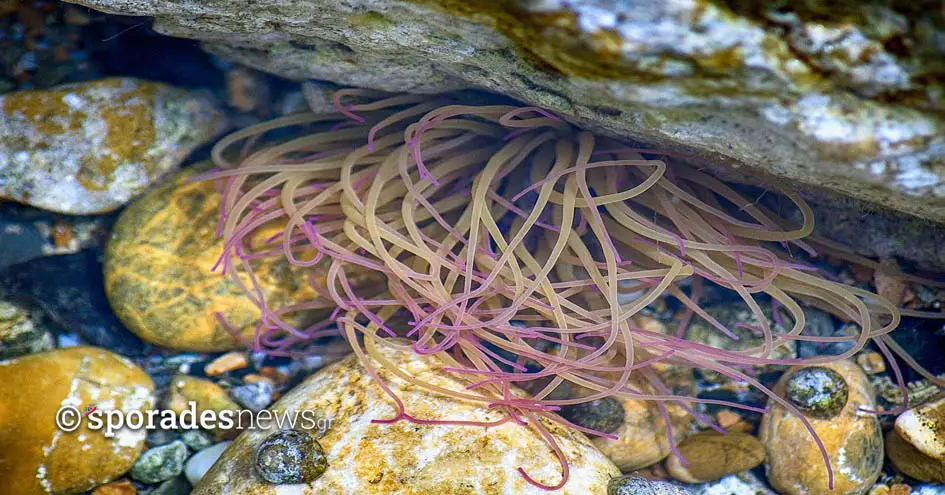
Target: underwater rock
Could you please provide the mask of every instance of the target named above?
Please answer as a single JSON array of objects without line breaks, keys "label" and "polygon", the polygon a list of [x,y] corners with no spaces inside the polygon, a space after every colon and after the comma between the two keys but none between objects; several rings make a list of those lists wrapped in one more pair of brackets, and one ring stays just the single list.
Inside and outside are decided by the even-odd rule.
[{"label": "underwater rock", "polygon": [[928,482],[945,483],[945,437],[942,433],[945,428],[945,399],[940,399],[905,411],[896,420],[894,430],[888,433],[886,439],[887,455],[898,470],[914,478]]},{"label": "underwater rock", "polygon": [[266,381],[257,381],[259,382],[248,383],[234,387],[231,391],[231,395],[236,402],[248,409],[255,411],[260,411],[266,408],[272,403],[274,390],[272,384]]},{"label": "underwater rock", "polygon": [[630,474],[614,478],[608,483],[607,495],[688,495],[692,492],[686,487],[676,482],[668,480],[650,480],[642,476],[635,474]]},{"label": "underwater rock", "polygon": [[40,316],[29,308],[11,301],[0,300],[0,360],[51,350],[55,347],[53,336],[49,329],[45,327]]},{"label": "underwater rock", "polygon": [[207,432],[202,430],[195,430],[189,429],[180,434],[180,440],[192,451],[196,452],[207,448],[213,445],[213,436]]},{"label": "underwater rock", "polygon": [[144,483],[158,483],[168,480],[181,474],[188,456],[188,450],[185,444],[178,439],[168,444],[151,448],[143,453],[131,469],[130,475],[134,480]]},{"label": "underwater rock", "polygon": [[894,430],[890,430],[885,437],[885,443],[886,455],[896,470],[912,478],[922,481],[934,483],[945,483],[945,460],[928,456],[904,439]]},{"label": "underwater rock", "polygon": [[[772,400],[768,404],[769,411],[763,416],[759,436],[767,451],[766,468],[769,482],[780,493],[787,495],[809,495],[823,493],[835,493],[839,495],[861,495],[866,493],[881,474],[883,459],[883,442],[879,419],[874,415],[859,410],[876,410],[875,394],[861,368],[850,359],[819,366],[831,369],[842,377],[848,388],[848,397],[843,407],[833,416],[826,419],[804,414],[824,446],[829,457],[834,477],[834,492],[829,492],[826,466],[815,441],[800,419]],[[786,397],[788,384],[794,375],[806,368],[794,368],[783,376],[772,390],[781,397]]]},{"label": "underwater rock", "polygon": [[752,471],[745,471],[740,473],[723,477],[718,481],[692,486],[693,495],[778,495],[773,491]]},{"label": "underwater rock", "polygon": [[916,9],[906,3],[861,3],[856,0],[799,2],[646,1],[629,3],[600,0],[421,1],[417,0],[308,0],[283,10],[277,0],[221,2],[182,5],[154,0],[72,0],[111,13],[155,17],[155,30],[175,36],[201,39],[208,52],[294,80],[319,79],[347,85],[394,91],[437,92],[477,86],[547,108],[582,126],[695,156],[701,161],[734,168],[744,181],[753,172],[850,195],[924,218],[945,221],[945,116],[945,87],[941,62],[945,54],[945,14],[936,6]]},{"label": "underwater rock", "polygon": [[[221,197],[212,181],[187,182],[189,178],[211,167],[206,163],[183,171],[173,179],[132,204],[119,217],[107,246],[104,271],[106,293],[117,315],[130,329],[144,340],[172,349],[198,351],[219,351],[245,348],[252,337],[261,313],[238,284],[218,271],[212,271],[223,251],[223,244],[216,234]],[[254,273],[269,305],[274,309],[294,303],[315,301],[319,296],[306,284],[305,276],[310,269],[294,266],[282,257],[253,261]],[[329,312],[298,311],[282,316],[286,323],[297,327],[325,317]],[[246,342],[237,341],[214,315],[220,313]],[[268,230],[261,227],[256,238],[260,243],[283,228],[278,226]],[[244,283],[251,287],[251,282],[244,276]],[[334,305],[326,301],[325,309]]]},{"label": "underwater rock", "polygon": [[[516,470],[520,467],[539,482],[555,485],[561,478],[560,466],[553,452],[536,431],[510,422],[491,427],[415,424],[405,420],[381,425],[371,421],[392,418],[397,414],[394,403],[368,374],[356,357],[351,356],[316,373],[288,393],[269,409],[277,414],[296,411],[312,411],[319,421],[331,421],[322,427],[301,422],[295,425],[314,435],[327,453],[328,469],[315,481],[298,489],[323,494],[357,493],[361,495],[398,494],[426,495],[472,491],[484,495],[507,493],[539,495],[549,493],[528,483]],[[255,471],[255,453],[258,446],[279,429],[274,423],[267,427],[245,430],[228,448],[195,489],[194,494],[264,495],[277,493],[277,487],[264,482]],[[543,421],[569,459],[570,477],[560,494],[604,494],[609,479],[620,471],[579,432],[548,421]],[[503,414],[480,403],[458,400],[422,391],[383,369],[378,369],[381,378],[403,402],[408,412],[421,418],[434,420],[497,421]],[[463,391],[466,385],[441,370],[447,365],[435,357],[424,357],[380,341],[379,350],[384,358],[398,363],[413,376],[450,390]]]},{"label": "underwater rock", "polygon": [[[112,437],[106,437],[105,429],[93,430],[85,419],[87,408],[93,406],[101,410],[146,411],[154,406],[153,385],[147,374],[124,358],[103,349],[91,347],[73,347],[23,357],[0,362],[0,456],[0,478],[7,493],[26,495],[54,493],[73,494],[85,491],[119,477],[132,466],[144,447],[146,432],[142,429],[123,428],[115,431]],[[56,424],[57,411],[65,405],[76,409],[59,417],[64,424],[82,420],[73,432],[58,430]]]},{"label": "underwater rock", "polygon": [[163,84],[130,79],[114,78],[67,85],[47,90],[27,90],[0,96],[0,196],[51,211],[74,214],[103,213],[118,208],[179,165],[193,149],[207,142],[224,130],[224,120],[214,100],[207,94],[171,87]]},{"label": "underwater rock", "polygon": [[677,448],[689,465],[685,466],[678,457],[671,455],[667,458],[666,465],[667,472],[675,479],[689,483],[701,483],[715,481],[729,475],[755,468],[763,462],[765,457],[765,447],[756,437],[745,433],[731,432],[723,435],[712,433],[704,433],[691,436],[680,443]]},{"label": "underwater rock", "polygon": [[10,296],[27,301],[42,311],[51,323],[62,329],[76,332],[88,343],[127,355],[139,355],[145,345],[121,323],[112,311],[105,296],[101,265],[95,250],[86,250],[75,254],[42,257],[11,266],[0,272],[0,286]]}]

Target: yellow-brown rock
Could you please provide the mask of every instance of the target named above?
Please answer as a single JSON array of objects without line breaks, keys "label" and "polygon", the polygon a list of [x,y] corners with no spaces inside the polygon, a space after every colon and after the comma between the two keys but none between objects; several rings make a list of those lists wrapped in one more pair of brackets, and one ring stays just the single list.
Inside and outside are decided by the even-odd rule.
[{"label": "yellow-brown rock", "polygon": [[754,436],[738,432],[732,432],[722,435],[713,432],[693,435],[678,444],[678,450],[689,465],[684,465],[680,459],[672,454],[666,460],[666,471],[675,479],[689,483],[702,483],[718,480],[725,476],[754,468],[762,463],[765,457],[765,446]]},{"label": "yellow-brown rock", "polygon": [[[826,448],[834,476],[834,491],[828,489],[828,476],[824,461],[815,441],[800,419],[785,408],[769,400],[768,411],[762,419],[759,436],[766,449],[766,469],[771,486],[784,495],[861,495],[867,493],[881,473],[883,458],[883,440],[879,421],[875,415],[862,412],[862,409],[875,409],[875,394],[862,370],[853,360],[844,360],[822,366],[839,373],[847,383],[848,397],[845,404],[834,417],[820,419],[809,414],[805,416]],[[783,376],[773,390],[784,398],[788,381],[799,368],[794,368]]]},{"label": "yellow-brown rock", "polygon": [[[107,296],[115,312],[125,325],[144,340],[169,348],[194,351],[219,351],[245,348],[252,337],[261,312],[233,279],[212,270],[223,250],[222,241],[215,235],[221,198],[212,181],[187,182],[189,178],[210,168],[210,163],[185,170],[168,183],[152,191],[126,209],[115,224],[112,237],[107,246],[104,271]],[[293,266],[280,255],[252,261],[254,273],[270,307],[276,309],[293,303],[314,301],[319,298],[307,283],[305,277],[312,269]],[[327,312],[308,311],[288,313],[283,320],[298,327],[326,316]],[[214,315],[219,311],[244,340],[243,344],[234,338]],[[256,231],[253,239],[261,242],[281,229],[280,225]],[[331,302],[321,299],[326,310],[334,306]],[[245,275],[242,279],[248,288],[253,286]]]},{"label": "yellow-brown rock", "polygon": [[[568,459],[571,478],[562,489],[549,492],[529,484],[516,470],[520,467],[542,484],[558,484],[562,471],[550,446],[532,429],[508,422],[492,427],[419,424],[403,421],[387,424],[372,423],[373,419],[387,419],[396,415],[395,405],[354,356],[321,370],[283,397],[270,409],[279,412],[311,411],[319,418],[331,421],[325,428],[297,424],[317,437],[328,457],[328,469],[311,484],[273,486],[262,481],[254,468],[254,451],[278,426],[243,431],[195,488],[194,495],[350,494],[367,495],[493,495],[514,493],[524,495],[605,495],[608,481],[620,471],[579,432],[556,423],[543,421]],[[477,403],[425,392],[382,369],[379,376],[403,402],[409,413],[423,419],[440,420],[494,421],[503,417],[500,412]],[[411,351],[382,344],[379,350],[383,357],[420,380],[455,391],[464,391],[466,383],[441,370],[447,365],[434,356],[420,357]]]},{"label": "yellow-brown rock", "polygon": [[0,96],[0,197],[26,203],[39,208],[70,214],[90,214],[112,211],[143,191],[146,187],[177,167],[192,150],[208,141],[224,130],[224,120],[215,100],[207,94],[172,87],[164,84],[125,78],[114,78],[66,85],[47,90],[25,90]]},{"label": "yellow-brown rock", "polygon": [[904,439],[893,429],[886,433],[885,441],[886,455],[896,470],[906,475],[919,480],[932,483],[945,483],[945,462],[928,456]]},{"label": "yellow-brown rock", "polygon": [[894,430],[888,433],[886,439],[887,455],[898,470],[916,479],[937,483],[945,483],[945,399],[940,399],[908,410],[900,415],[896,420]]},{"label": "yellow-brown rock", "polygon": [[[93,430],[85,420],[85,410],[92,405],[100,410],[145,411],[153,407],[153,383],[147,374],[124,358],[105,350],[91,347],[71,347],[0,362],[0,481],[3,493],[20,495],[71,494],[83,492],[121,476],[132,466],[143,449],[146,431],[122,429],[109,438],[103,429]],[[77,409],[83,420],[75,431],[67,432],[56,429],[56,412],[66,405]]]}]

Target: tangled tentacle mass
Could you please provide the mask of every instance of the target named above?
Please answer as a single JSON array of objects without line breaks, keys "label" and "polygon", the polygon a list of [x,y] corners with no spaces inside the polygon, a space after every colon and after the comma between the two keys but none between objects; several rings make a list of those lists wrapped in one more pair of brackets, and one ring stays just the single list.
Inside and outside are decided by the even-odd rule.
[{"label": "tangled tentacle mass", "polygon": [[[427,391],[477,402],[504,411],[504,420],[526,425],[545,438],[562,463],[561,482],[547,487],[522,472],[528,482],[550,489],[561,488],[568,479],[568,461],[544,423],[561,422],[593,435],[607,435],[571,424],[555,413],[562,407],[609,396],[633,397],[655,402],[665,416],[665,403],[678,403],[704,422],[692,404],[707,401],[752,410],[744,405],[673,395],[651,368],[658,363],[708,369],[751,384],[807,422],[795,407],[763,386],[746,370],[756,364],[818,364],[851,356],[872,340],[888,357],[903,351],[887,335],[899,324],[900,310],[875,294],[830,280],[804,260],[830,245],[811,237],[813,217],[805,202],[790,191],[780,191],[802,213],[803,225],[793,226],[728,185],[657,150],[641,149],[579,130],[541,108],[463,103],[451,96],[390,95],[346,89],[335,95],[336,114],[296,114],[249,127],[224,138],[212,152],[218,167],[209,177],[220,181],[223,200],[219,231],[226,245],[220,265],[263,311],[253,347],[276,355],[305,354],[314,340],[333,331],[340,332],[399,408],[389,421],[471,425],[461,421],[434,421],[412,416],[377,376],[376,365]],[[685,340],[682,329],[697,314],[732,340],[739,337],[698,307],[698,288],[709,282],[736,293],[757,317],[761,346],[732,352]],[[311,267],[310,283],[324,300],[270,309],[252,277],[253,259],[280,256],[297,265]],[[444,359],[449,371],[469,383],[463,392],[442,389],[417,379],[376,351],[381,339]],[[662,334],[634,324],[643,309],[667,293],[680,301],[685,312],[679,330]],[[802,303],[822,308],[858,326],[858,335],[829,337],[808,334]],[[773,359],[774,351],[792,341],[844,342],[855,344],[842,355],[794,359]],[[326,299],[338,307],[329,319],[295,329],[283,321],[285,313],[325,306]],[[252,232],[277,222],[282,232],[262,242]],[[761,304],[773,304],[784,325],[769,325]],[[564,398],[551,393],[564,384],[584,392]],[[635,374],[650,384],[649,391],[635,389],[629,379]],[[826,470],[833,472],[822,446]]]}]

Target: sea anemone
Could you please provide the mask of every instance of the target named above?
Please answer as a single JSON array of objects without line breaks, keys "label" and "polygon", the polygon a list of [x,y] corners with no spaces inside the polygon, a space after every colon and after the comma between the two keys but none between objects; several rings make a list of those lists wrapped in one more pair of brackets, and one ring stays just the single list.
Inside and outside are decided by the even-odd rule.
[{"label": "sea anemone", "polygon": [[[819,364],[850,357],[872,341],[889,360],[902,387],[893,352],[931,379],[888,335],[900,323],[900,309],[877,294],[831,280],[807,260],[825,249],[851,259],[854,255],[812,235],[812,212],[793,191],[779,190],[800,212],[804,223],[796,226],[716,178],[686,164],[686,157],[642,148],[580,130],[542,108],[463,102],[460,96],[391,95],[361,90],[343,90],[335,94],[336,114],[295,114],[245,128],[219,141],[212,154],[219,168],[203,178],[219,179],[223,196],[219,231],[225,246],[220,265],[263,311],[252,347],[272,354],[291,356],[309,352],[315,339],[339,331],[396,404],[398,414],[384,421],[490,426],[483,423],[426,420],[412,415],[378,377],[373,363],[430,392],[478,402],[504,412],[503,420],[529,426],[546,439],[562,464],[560,482],[544,486],[519,469],[528,482],[547,489],[561,488],[568,480],[568,461],[543,422],[560,422],[592,435],[609,435],[568,422],[556,413],[563,407],[616,395],[653,401],[666,418],[666,403],[676,403],[708,426],[723,431],[692,406],[700,402],[761,411],[741,404],[675,395],[653,369],[657,363],[710,370],[752,385],[800,418],[815,437],[813,428],[794,406],[762,385],[751,373],[751,366]],[[312,288],[338,306],[330,319],[299,330],[283,322],[285,313],[309,309],[304,302],[288,308],[269,308],[252,273],[252,259],[282,255],[295,265],[312,267]],[[699,307],[699,294],[705,282],[734,292],[757,317],[761,345],[734,352],[686,340],[683,331],[694,314],[733,340],[739,337]],[[469,382],[464,392],[449,391],[419,380],[375,350],[381,338],[444,359],[450,372]],[[685,312],[678,329],[663,334],[635,324],[640,312],[666,293],[679,300]],[[855,336],[815,336],[807,332],[801,302],[824,309],[859,328]],[[854,342],[844,354],[775,360],[772,352],[792,341]],[[276,222],[282,232],[259,243],[250,233]],[[779,325],[769,325],[761,304],[773,304]],[[551,393],[564,383],[579,393],[563,398]],[[828,455],[818,439],[831,485],[833,474]],[[357,284],[368,273],[378,277],[382,284]],[[649,386],[634,388],[631,376]]]}]

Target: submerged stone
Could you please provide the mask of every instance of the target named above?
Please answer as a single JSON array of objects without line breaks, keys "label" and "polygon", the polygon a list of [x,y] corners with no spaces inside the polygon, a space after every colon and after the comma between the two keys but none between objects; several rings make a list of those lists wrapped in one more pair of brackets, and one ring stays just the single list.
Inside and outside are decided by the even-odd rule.
[{"label": "submerged stone", "polygon": [[27,90],[0,96],[0,197],[11,199],[44,209],[68,214],[86,214],[107,212],[118,208],[180,164],[190,152],[224,130],[224,121],[215,101],[208,94],[181,89],[158,83],[125,78],[115,78],[66,85],[46,90]]},{"label": "submerged stone", "polygon": [[564,418],[579,426],[606,433],[612,433],[623,425],[625,418],[625,414],[622,404],[615,397],[606,397],[588,402],[562,407],[561,414]]}]

